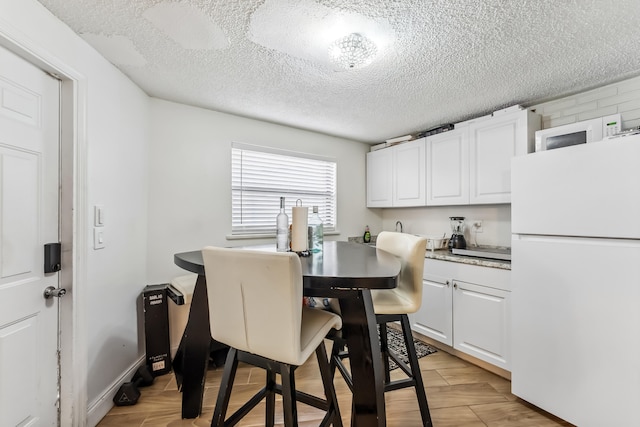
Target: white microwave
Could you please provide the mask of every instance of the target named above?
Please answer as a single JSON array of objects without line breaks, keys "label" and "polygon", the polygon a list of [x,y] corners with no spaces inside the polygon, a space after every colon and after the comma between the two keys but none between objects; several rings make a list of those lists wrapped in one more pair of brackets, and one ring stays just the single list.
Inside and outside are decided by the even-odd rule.
[{"label": "white microwave", "polygon": [[583,121],[542,130],[535,132],[535,152],[560,148],[580,144],[600,141],[604,138],[621,132],[621,118],[620,114],[611,115]]}]

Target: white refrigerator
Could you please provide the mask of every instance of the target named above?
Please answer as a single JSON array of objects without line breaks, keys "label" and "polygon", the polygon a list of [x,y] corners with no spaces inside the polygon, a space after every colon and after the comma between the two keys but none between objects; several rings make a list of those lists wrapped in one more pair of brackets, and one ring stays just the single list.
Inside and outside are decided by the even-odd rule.
[{"label": "white refrigerator", "polygon": [[640,134],[515,157],[512,166],[512,392],[523,399],[571,423],[580,426],[640,426],[640,321]]}]

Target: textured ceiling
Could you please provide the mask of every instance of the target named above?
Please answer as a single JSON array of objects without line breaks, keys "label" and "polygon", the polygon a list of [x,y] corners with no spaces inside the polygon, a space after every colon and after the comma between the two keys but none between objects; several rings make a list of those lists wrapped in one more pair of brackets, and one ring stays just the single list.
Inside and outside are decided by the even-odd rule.
[{"label": "textured ceiling", "polygon": [[[150,96],[370,143],[481,115],[515,104],[527,106],[640,74],[640,2],[636,0],[245,0],[39,0],[46,7],[118,67]],[[342,70],[328,60],[328,44],[351,32],[358,32],[377,43],[377,55],[368,67]]]}]

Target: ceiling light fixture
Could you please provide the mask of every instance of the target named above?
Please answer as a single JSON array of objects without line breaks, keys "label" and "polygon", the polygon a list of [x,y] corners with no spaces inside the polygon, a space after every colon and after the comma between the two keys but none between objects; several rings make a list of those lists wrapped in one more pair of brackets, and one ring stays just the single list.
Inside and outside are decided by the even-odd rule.
[{"label": "ceiling light fixture", "polygon": [[377,51],[375,44],[370,40],[364,36],[358,33],[352,33],[333,42],[329,48],[329,54],[332,61],[340,66],[348,69],[364,67],[371,62]]}]

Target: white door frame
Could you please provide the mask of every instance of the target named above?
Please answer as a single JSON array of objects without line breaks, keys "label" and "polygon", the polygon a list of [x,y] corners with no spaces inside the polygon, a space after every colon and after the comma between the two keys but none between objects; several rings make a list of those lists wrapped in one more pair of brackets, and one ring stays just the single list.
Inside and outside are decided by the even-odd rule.
[{"label": "white door frame", "polygon": [[70,291],[67,296],[60,299],[60,337],[61,359],[60,406],[62,425],[73,419],[72,425],[81,427],[87,425],[87,338],[85,309],[86,305],[87,261],[87,146],[86,129],[87,85],[85,77],[41,47],[6,21],[0,18],[0,45],[11,51],[61,80],[60,108],[61,120],[60,153],[61,183],[60,206],[60,237],[62,244],[62,269],[60,273],[60,286]]}]

